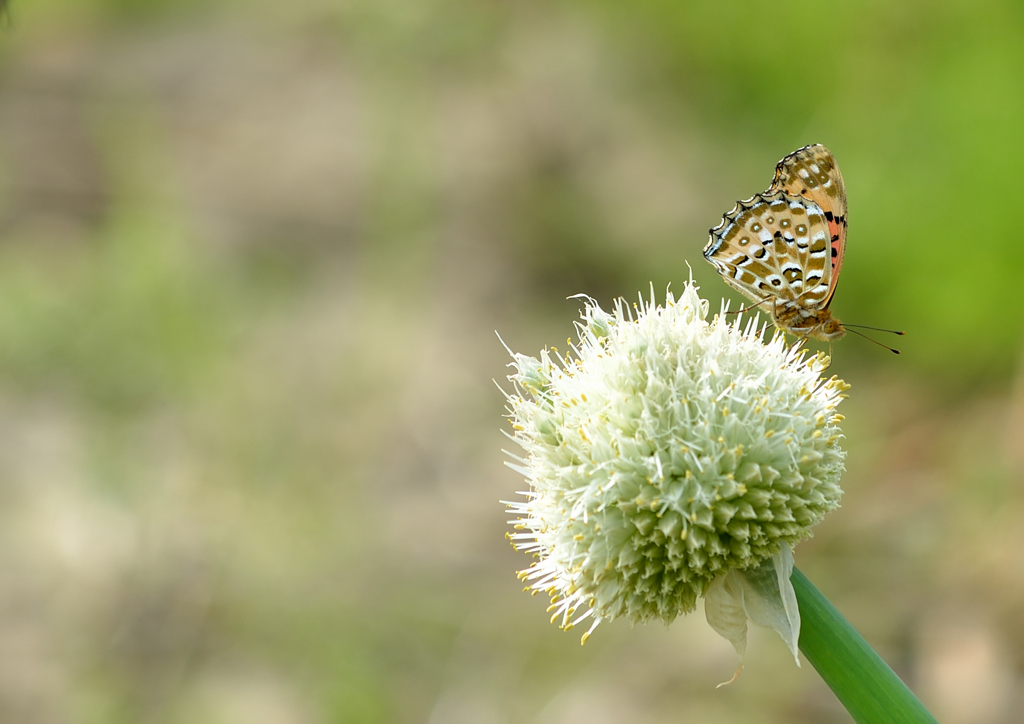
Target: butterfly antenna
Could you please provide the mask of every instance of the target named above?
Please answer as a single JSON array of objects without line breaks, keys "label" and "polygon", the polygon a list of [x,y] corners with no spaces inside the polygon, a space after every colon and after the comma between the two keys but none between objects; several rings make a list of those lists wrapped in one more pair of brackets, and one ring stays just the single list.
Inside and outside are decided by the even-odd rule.
[{"label": "butterfly antenna", "polygon": [[844,324],[843,326],[847,328],[853,327],[858,328],[889,333],[902,336],[902,335],[906,335],[904,331],[900,331],[863,325],[856,325]]},{"label": "butterfly antenna", "polygon": [[[895,354],[900,354],[900,351],[894,348],[888,346],[868,336],[863,334],[855,329],[849,329],[850,325],[843,325],[850,331],[860,336],[877,345],[886,349]],[[894,332],[891,330],[878,330],[883,331],[892,332],[898,334],[903,334],[903,332]],[[875,328],[866,327],[870,330]]]}]

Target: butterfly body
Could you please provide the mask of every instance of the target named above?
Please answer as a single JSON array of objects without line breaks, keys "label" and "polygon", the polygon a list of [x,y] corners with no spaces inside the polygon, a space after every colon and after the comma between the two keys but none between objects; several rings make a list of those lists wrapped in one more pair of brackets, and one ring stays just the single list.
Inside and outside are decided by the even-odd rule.
[{"label": "butterfly body", "polygon": [[830,341],[840,338],[847,332],[841,322],[831,314],[829,307],[836,288],[845,250],[847,205],[843,181],[834,157],[823,145],[811,145],[799,149],[779,162],[772,185],[764,192],[738,203],[711,232],[703,254],[728,283],[770,313],[777,327],[798,336]]},{"label": "butterfly body", "polygon": [[771,312],[775,325],[800,337],[810,337],[824,341],[831,341],[839,339],[846,335],[846,331],[841,322],[833,316],[828,309],[817,310],[810,313],[794,312],[791,307],[784,307],[780,309],[777,305]]}]

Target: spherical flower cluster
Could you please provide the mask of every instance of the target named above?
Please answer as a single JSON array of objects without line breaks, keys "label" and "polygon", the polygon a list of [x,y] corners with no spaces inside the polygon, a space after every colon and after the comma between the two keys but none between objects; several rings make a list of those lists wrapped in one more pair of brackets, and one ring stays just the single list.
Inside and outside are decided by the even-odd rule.
[{"label": "spherical flower cluster", "polygon": [[584,640],[600,621],[624,617],[634,623],[656,619],[666,622],[692,610],[711,583],[731,570],[748,571],[812,534],[810,529],[839,504],[843,457],[835,409],[848,385],[836,378],[821,379],[822,359],[810,357],[779,334],[765,342],[765,326],[719,315],[707,323],[708,305],[690,282],[677,300],[670,291],[663,307],[642,299],[632,310],[620,300],[610,314],[588,299],[571,357],[545,350],[537,358],[514,353],[514,391],[507,396],[514,439],[526,453],[510,463],[530,484],[523,501],[505,503],[516,516],[512,545],[535,556],[533,564],[519,574],[532,590],[550,594],[554,618],[566,629],[589,617],[593,619]]}]

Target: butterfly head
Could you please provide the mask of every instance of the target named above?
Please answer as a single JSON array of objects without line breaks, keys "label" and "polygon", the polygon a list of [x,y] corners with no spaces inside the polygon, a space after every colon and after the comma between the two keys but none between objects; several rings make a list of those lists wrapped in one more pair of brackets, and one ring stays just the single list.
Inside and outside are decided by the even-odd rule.
[{"label": "butterfly head", "polygon": [[823,341],[832,341],[842,338],[846,333],[846,329],[839,320],[832,317],[830,317],[824,321],[812,332],[811,336]]}]

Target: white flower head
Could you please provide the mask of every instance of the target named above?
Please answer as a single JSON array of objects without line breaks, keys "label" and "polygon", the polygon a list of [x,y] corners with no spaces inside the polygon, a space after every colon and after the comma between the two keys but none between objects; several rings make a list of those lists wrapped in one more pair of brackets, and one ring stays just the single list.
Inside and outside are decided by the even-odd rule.
[{"label": "white flower head", "polygon": [[[536,558],[520,575],[532,591],[551,595],[553,618],[565,629],[591,617],[584,641],[599,622],[624,617],[634,623],[656,619],[668,623],[693,609],[699,596],[728,589],[743,597],[738,582],[727,584],[729,572],[781,571],[769,584],[792,624],[796,606],[789,587],[790,547],[811,535],[811,528],[839,504],[844,457],[835,409],[848,386],[838,378],[821,379],[822,360],[787,344],[781,333],[766,341],[766,326],[718,315],[708,324],[708,307],[691,280],[677,300],[669,291],[664,306],[642,299],[631,310],[620,298],[611,314],[587,299],[571,356],[544,349],[538,358],[513,353],[514,391],[507,395],[514,439],[526,453],[508,464],[525,476],[530,486],[523,501],[505,503],[516,516],[512,544]],[[762,623],[748,608],[740,623],[719,605],[708,620],[742,652],[736,631],[741,622],[744,643],[746,618]],[[795,649],[799,618],[794,630],[780,631]]]}]

